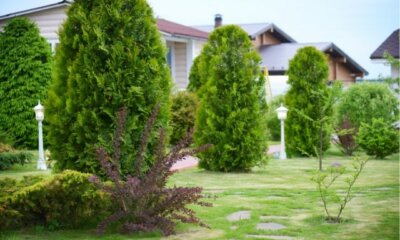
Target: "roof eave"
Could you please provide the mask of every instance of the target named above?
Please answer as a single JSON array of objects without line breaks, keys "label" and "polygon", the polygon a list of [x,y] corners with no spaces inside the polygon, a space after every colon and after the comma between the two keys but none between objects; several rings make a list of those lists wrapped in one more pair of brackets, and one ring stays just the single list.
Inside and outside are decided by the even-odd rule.
[{"label": "roof eave", "polygon": [[278,27],[274,24],[273,23],[269,23],[269,24],[255,33],[249,36],[253,39],[254,39],[259,35],[271,29],[273,29],[273,31],[276,31],[284,38],[290,43],[297,43],[296,40],[295,40]]},{"label": "roof eave", "polygon": [[323,51],[325,52],[332,48],[333,50],[337,52],[341,55],[346,58],[346,61],[350,63],[355,68],[366,76],[369,74],[367,70],[366,70],[355,61],[343,51],[333,43],[330,43]]},{"label": "roof eave", "polygon": [[3,20],[11,18],[28,14],[35,13],[41,11],[55,8],[63,6],[67,6],[71,4],[71,2],[67,0],[63,0],[63,1],[47,5],[34,8],[26,10],[15,12],[0,16],[0,20]]}]

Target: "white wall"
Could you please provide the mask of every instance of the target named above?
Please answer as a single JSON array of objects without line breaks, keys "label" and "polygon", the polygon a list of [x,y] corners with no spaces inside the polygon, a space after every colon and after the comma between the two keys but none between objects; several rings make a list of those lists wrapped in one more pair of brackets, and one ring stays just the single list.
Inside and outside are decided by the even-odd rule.
[{"label": "white wall", "polygon": [[[284,94],[288,91],[289,87],[288,83],[287,85],[288,77],[289,76],[283,75],[281,76],[269,76],[269,82],[271,87],[272,97],[274,97],[278,95]],[[267,91],[268,93],[268,88]]]},{"label": "white wall", "polygon": [[400,76],[399,72],[399,68],[397,67],[393,64],[391,66],[391,78],[399,78]]}]

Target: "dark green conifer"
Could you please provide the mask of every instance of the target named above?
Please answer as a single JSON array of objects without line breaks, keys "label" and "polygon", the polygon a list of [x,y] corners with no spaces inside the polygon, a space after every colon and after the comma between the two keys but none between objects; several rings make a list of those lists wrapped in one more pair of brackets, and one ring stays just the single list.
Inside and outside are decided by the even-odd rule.
[{"label": "dark green conifer", "polygon": [[[290,88],[285,97],[285,102],[288,109],[289,109],[287,119],[285,122],[285,138],[286,148],[288,155],[301,155],[303,154],[316,156],[321,145],[324,151],[329,148],[330,130],[330,121],[323,121],[332,115],[332,107],[327,103],[329,101],[329,90],[327,85],[329,70],[326,57],[323,53],[313,47],[305,47],[299,50],[294,57],[289,63],[289,68],[288,72]],[[322,145],[320,141],[322,138]]]},{"label": "dark green conifer", "polygon": [[[166,59],[166,50],[161,40],[151,8],[145,0],[75,0],[68,12],[68,17],[59,32],[60,42],[56,52],[56,62],[54,78],[46,105],[48,118],[50,124],[48,137],[54,159],[57,159],[57,169],[76,169],[84,172],[99,173],[100,167],[95,157],[95,149],[101,146],[110,151],[114,131],[116,124],[116,112],[123,107],[127,107],[128,115],[121,150],[121,167],[123,174],[132,173],[134,164],[132,160],[136,157],[145,123],[156,104],[161,104],[160,113],[156,122],[157,127],[165,126],[168,122],[169,116],[169,97],[171,85],[170,75]],[[143,171],[152,164],[153,158],[152,154],[147,154]],[[148,148],[154,148],[154,133]]]},{"label": "dark green conifer", "polygon": [[209,43],[204,47],[201,58],[200,79],[201,85],[197,92],[200,92],[200,107],[197,119],[195,138],[196,144],[201,145],[210,143],[215,146],[201,155],[200,166],[208,170],[229,172],[234,171],[249,171],[254,166],[264,161],[267,155],[267,129],[265,117],[267,107],[265,100],[264,78],[260,68],[260,58],[253,46],[246,32],[236,26],[231,25],[217,28],[209,37]]},{"label": "dark green conifer", "polygon": [[51,69],[52,61],[51,50],[48,42],[41,36],[37,25],[27,18],[22,18],[18,17],[12,19],[5,25],[4,30],[0,35],[0,122],[0,132],[6,132],[9,138],[13,139],[15,147],[37,148],[37,121],[35,120],[33,107],[38,104],[38,100],[44,100],[47,93],[47,89],[51,76]]}]

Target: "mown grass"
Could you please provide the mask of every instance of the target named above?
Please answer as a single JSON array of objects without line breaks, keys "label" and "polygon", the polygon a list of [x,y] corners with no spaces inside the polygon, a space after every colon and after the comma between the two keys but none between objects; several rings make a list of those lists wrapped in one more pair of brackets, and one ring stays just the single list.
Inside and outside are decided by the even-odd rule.
[{"label": "mown grass", "polygon": [[37,165],[38,155],[37,151],[29,151],[33,156],[32,161],[23,165],[18,165],[20,164],[13,165],[11,169],[0,171],[0,179],[7,178],[7,177],[11,178],[20,179],[24,177],[22,176],[35,175],[48,175],[52,174],[50,169],[45,171],[38,171],[37,169]]},{"label": "mown grass", "polygon": [[[218,173],[195,169],[186,170],[173,175],[169,183],[172,186],[203,186],[207,201],[214,203],[212,208],[193,206],[201,219],[210,226],[210,229],[181,224],[178,227],[176,235],[164,238],[158,233],[125,236],[117,234],[110,234],[100,237],[94,235],[92,230],[79,230],[49,231],[39,228],[3,233],[0,238],[5,239],[257,239],[248,235],[272,235],[289,236],[295,239],[399,239],[399,155],[395,154],[384,160],[370,160],[354,187],[355,197],[348,205],[342,215],[344,221],[339,224],[327,223],[324,218],[323,207],[314,184],[310,179],[313,171],[318,168],[317,160],[306,158],[297,158],[285,160],[272,159],[265,168],[256,168],[250,173]],[[329,156],[324,161],[323,166],[327,167],[333,162],[338,162],[351,169],[351,159],[342,156],[334,149],[328,152]],[[229,222],[226,218],[229,214],[242,210],[251,210],[251,218],[247,220],[241,220],[237,222]],[[285,225],[285,229],[273,231],[256,230],[256,225],[262,222],[273,222]],[[343,193],[345,185],[334,185],[336,192]],[[332,205],[329,210],[336,212],[338,206]],[[18,177],[21,172],[15,173]]]}]

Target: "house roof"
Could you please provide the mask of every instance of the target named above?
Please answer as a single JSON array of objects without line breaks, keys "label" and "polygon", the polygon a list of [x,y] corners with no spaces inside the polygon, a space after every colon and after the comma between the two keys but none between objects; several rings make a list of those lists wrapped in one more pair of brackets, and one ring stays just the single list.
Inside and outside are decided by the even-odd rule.
[{"label": "house roof", "polygon": [[71,1],[65,0],[59,2],[51,4],[38,7],[21,11],[15,12],[0,16],[0,20],[3,20],[11,18],[28,14],[38,12],[45,10],[52,9],[64,6],[67,6],[71,4]]},{"label": "house roof", "polygon": [[262,65],[267,67],[270,72],[273,73],[275,72],[280,73],[284,72],[288,70],[289,61],[292,59],[299,49],[308,46],[313,46],[319,50],[323,52],[328,53],[334,57],[342,57],[346,59],[344,64],[354,73],[362,73],[368,76],[368,72],[357,63],[332,42],[323,42],[321,43],[285,43],[274,45],[263,46],[259,48],[259,52],[262,58]]},{"label": "house roof", "polygon": [[400,34],[400,29],[397,29],[371,54],[370,59],[384,59],[384,53],[387,52],[392,56],[395,58],[399,59],[400,58],[399,53],[399,48],[400,42],[399,44]]},{"label": "house roof", "polygon": [[197,29],[180,24],[176,23],[160,18],[157,19],[157,24],[158,28],[161,32],[170,34],[174,36],[179,36],[194,37],[204,39],[208,39],[208,33]]},{"label": "house roof", "polygon": [[[158,30],[165,34],[169,34],[173,36],[182,37],[191,37],[203,39],[208,39],[208,33],[197,29],[169,21],[164,19],[158,18],[157,21]],[[3,20],[15,17],[42,11],[56,8],[60,7],[69,6],[74,0],[64,0],[59,2],[30,9],[25,10],[11,13],[1,16],[0,15],[0,20]]]},{"label": "house roof", "polygon": [[[249,36],[254,39],[254,38],[263,33],[270,30],[273,31],[274,36],[281,40],[282,42],[287,43],[295,43],[296,41],[291,37],[275,25],[276,24],[270,23],[253,23],[249,24],[234,24],[239,26],[245,31],[246,31]],[[214,25],[205,25],[203,26],[193,26],[194,28],[207,32],[212,32],[214,29]]]}]

